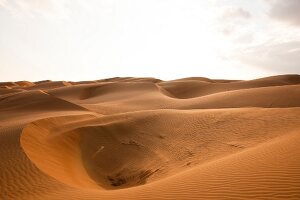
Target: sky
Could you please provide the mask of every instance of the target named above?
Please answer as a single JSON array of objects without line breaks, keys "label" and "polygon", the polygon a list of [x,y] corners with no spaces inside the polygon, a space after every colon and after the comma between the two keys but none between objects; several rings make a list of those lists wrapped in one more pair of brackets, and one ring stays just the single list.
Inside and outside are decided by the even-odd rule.
[{"label": "sky", "polygon": [[251,79],[280,74],[300,74],[300,0],[0,0],[0,82],[24,80],[34,81],[43,80],[68,80],[72,81],[93,80],[114,77],[152,77],[168,80],[186,77],[203,77],[229,79]]}]

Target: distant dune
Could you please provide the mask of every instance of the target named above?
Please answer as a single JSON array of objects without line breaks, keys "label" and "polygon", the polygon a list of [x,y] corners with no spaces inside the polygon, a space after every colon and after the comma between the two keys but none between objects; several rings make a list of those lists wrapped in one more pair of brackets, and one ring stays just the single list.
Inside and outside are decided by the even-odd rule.
[{"label": "distant dune", "polygon": [[247,81],[237,80],[215,80],[199,77],[194,77],[168,81],[151,78],[134,78],[130,77],[78,82],[56,81],[49,80],[36,82],[25,81],[0,83],[0,200],[62,200],[69,199],[80,200],[141,199],[145,200],[160,199],[300,199],[300,75],[281,75]]}]

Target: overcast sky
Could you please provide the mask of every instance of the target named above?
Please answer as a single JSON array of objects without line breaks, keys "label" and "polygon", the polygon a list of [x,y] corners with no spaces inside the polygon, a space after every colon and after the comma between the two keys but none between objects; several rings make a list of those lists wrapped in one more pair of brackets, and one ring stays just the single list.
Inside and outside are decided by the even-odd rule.
[{"label": "overcast sky", "polygon": [[6,81],[27,80],[34,81],[46,79],[59,80],[91,80],[119,76],[133,76],[154,77],[168,80],[182,77],[197,76],[213,78],[240,79],[248,79],[278,74],[300,73],[300,0],[0,0],[0,81]]}]

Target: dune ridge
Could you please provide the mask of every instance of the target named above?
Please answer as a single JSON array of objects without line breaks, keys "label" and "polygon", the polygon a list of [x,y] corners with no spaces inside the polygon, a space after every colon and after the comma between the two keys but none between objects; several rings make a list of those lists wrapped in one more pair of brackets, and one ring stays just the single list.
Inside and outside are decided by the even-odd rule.
[{"label": "dune ridge", "polygon": [[1,157],[0,168],[0,199],[56,199],[176,199],[300,199],[300,151],[298,143],[300,136],[300,75],[281,75],[246,81],[238,80],[216,80],[199,77],[194,77],[168,81],[151,78],[120,77],[101,80],[76,82],[47,80],[38,82],[21,81],[0,83],[0,153]]}]

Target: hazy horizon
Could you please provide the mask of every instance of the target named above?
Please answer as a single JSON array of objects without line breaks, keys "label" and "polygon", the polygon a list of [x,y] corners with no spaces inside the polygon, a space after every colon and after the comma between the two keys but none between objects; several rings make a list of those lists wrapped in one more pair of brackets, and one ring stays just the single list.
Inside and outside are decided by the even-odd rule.
[{"label": "hazy horizon", "polygon": [[68,81],[93,80],[114,77],[152,77],[168,80],[186,77],[202,77],[226,79],[250,79],[281,74],[300,74],[300,0],[256,0],[252,1],[220,0],[199,1],[195,0],[103,0],[99,1],[65,0],[47,0],[43,1],[31,0],[0,0],[0,81],[14,81],[27,80],[31,81],[48,80],[64,80]]}]

